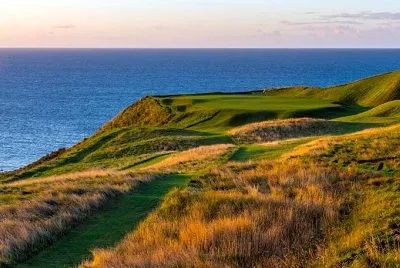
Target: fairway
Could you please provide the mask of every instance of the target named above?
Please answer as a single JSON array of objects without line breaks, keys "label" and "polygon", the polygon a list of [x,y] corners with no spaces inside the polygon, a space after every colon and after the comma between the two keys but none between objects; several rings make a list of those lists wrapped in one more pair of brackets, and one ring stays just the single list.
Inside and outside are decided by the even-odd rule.
[{"label": "fairway", "polygon": [[302,139],[297,139],[281,143],[271,144],[260,144],[242,145],[232,157],[230,161],[245,162],[251,160],[271,160],[276,159],[280,157],[284,154],[289,152],[299,145],[306,143],[316,138],[300,138]]},{"label": "fairway", "polygon": [[[175,112],[176,116],[180,114],[185,118],[192,118],[193,124],[189,126],[192,130],[204,131],[214,133],[224,133],[231,128],[242,125],[257,122],[274,119],[278,119],[302,117],[306,117],[332,119],[341,116],[346,116],[355,114],[366,110],[367,109],[356,105],[346,105],[328,100],[323,100],[315,98],[282,96],[272,96],[258,92],[250,92],[245,94],[207,94],[160,97],[157,98],[162,105]],[[209,116],[201,120],[195,114],[208,114]]]},{"label": "fairway", "polygon": [[78,265],[82,260],[91,256],[91,250],[95,248],[112,246],[123,238],[126,234],[134,229],[137,224],[149,214],[160,202],[167,192],[176,187],[182,186],[188,180],[188,176],[180,175],[171,175],[155,180],[140,186],[129,194],[123,196],[116,200],[111,202],[102,210],[89,218],[87,222],[71,230],[52,245],[27,261],[27,262],[16,267],[47,267],[72,267]]},{"label": "fairway", "polygon": [[280,97],[270,96],[259,93],[253,94],[235,94],[213,95],[204,95],[182,96],[171,98],[174,105],[193,105],[193,108],[225,109],[233,110],[270,111],[304,110],[331,107],[336,107],[340,106],[329,101],[323,100],[302,98]]}]

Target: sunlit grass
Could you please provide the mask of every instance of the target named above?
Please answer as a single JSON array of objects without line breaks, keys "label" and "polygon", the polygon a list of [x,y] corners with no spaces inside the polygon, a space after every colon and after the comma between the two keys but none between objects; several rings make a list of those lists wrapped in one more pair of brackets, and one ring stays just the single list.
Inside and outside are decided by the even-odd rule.
[{"label": "sunlit grass", "polygon": [[122,194],[126,193],[136,186],[139,181],[144,182],[150,180],[152,176],[95,170],[87,172],[53,177],[37,180],[29,180],[0,185],[1,196],[0,201],[0,263],[11,263],[23,260],[52,242],[72,227],[85,219],[92,213],[100,208],[110,199]]}]

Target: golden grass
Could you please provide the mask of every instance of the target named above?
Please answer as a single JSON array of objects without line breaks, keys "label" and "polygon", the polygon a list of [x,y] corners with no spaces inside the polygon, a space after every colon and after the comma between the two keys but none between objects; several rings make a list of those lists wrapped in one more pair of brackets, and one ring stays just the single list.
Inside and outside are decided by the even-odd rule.
[{"label": "golden grass", "polygon": [[197,188],[188,188],[184,190],[177,190],[168,196],[159,210],[154,213],[140,225],[138,229],[124,240],[114,249],[94,251],[94,261],[83,263],[82,267],[242,267],[271,267],[298,266],[305,263],[306,257],[311,255],[313,247],[322,241],[329,225],[340,217],[339,211],[346,201],[345,193],[356,175],[351,171],[322,167],[310,167],[298,160],[287,162],[269,162],[238,164],[231,164],[221,169],[216,169],[200,180],[202,191]]},{"label": "golden grass", "polygon": [[[146,181],[153,177],[144,170],[133,173],[125,171],[96,169],[86,171],[40,178],[35,178],[0,184],[0,233],[0,263],[8,264],[21,261],[54,241],[63,233],[87,217],[96,210],[103,206],[109,199],[133,189],[138,181]],[[197,167],[201,166],[211,168],[216,161],[225,161],[223,157],[234,149],[233,145],[225,144],[213,146],[204,146],[184,152],[165,160],[149,169],[156,173],[169,172]]]},{"label": "golden grass", "polygon": [[[349,135],[323,138],[302,147],[291,155],[296,157],[273,161],[264,161],[241,163],[230,163],[214,168],[206,175],[192,179],[192,187],[175,191],[168,196],[161,207],[142,223],[137,230],[129,235],[113,249],[98,249],[93,252],[94,260],[83,263],[82,267],[304,267],[312,266],[325,267],[336,267],[393,266],[400,261],[399,244],[390,239],[398,239],[399,226],[398,217],[400,202],[396,189],[400,188],[400,184],[392,185],[388,179],[385,193],[379,191],[386,181],[376,172],[366,172],[350,163],[354,160],[359,166],[368,161],[384,163],[388,173],[399,169],[397,158],[400,151],[400,125],[370,130]],[[367,184],[377,185],[370,190]]]},{"label": "golden grass", "polygon": [[400,237],[399,235],[400,227],[398,216],[400,205],[400,198],[397,192],[393,190],[393,186],[400,187],[400,177],[392,178],[379,177],[377,178],[372,178],[364,185],[363,190],[357,198],[360,200],[354,208],[348,218],[339,225],[334,226],[330,231],[325,248],[321,247],[318,254],[311,264],[318,267],[397,267],[400,262]]},{"label": "golden grass", "polygon": [[96,169],[91,169],[91,170],[79,172],[75,172],[67,174],[61,175],[56,175],[47,177],[43,177],[35,179],[29,179],[23,180],[7,183],[3,183],[4,185],[13,186],[20,186],[41,183],[50,183],[60,181],[66,181],[79,179],[93,177],[102,177],[109,176],[107,177],[115,176],[119,176],[126,175],[126,172],[118,171],[114,170]]},{"label": "golden grass", "polygon": [[142,169],[142,170],[146,170],[166,172],[193,172],[201,170],[205,168],[209,168],[217,164],[216,162],[220,158],[227,154],[231,155],[235,146],[231,144],[220,144],[218,145],[202,146],[178,153],[171,156],[165,159],[160,162],[150,166]]},{"label": "golden grass", "polygon": [[[262,161],[242,163],[226,163],[237,147],[227,144],[199,147],[173,155],[152,166],[142,168],[142,172],[178,172],[206,174],[191,180],[189,187],[175,190],[168,195],[162,205],[135,230],[114,248],[94,250],[94,260],[83,263],[82,267],[281,267],[368,265],[372,264],[384,266],[400,261],[400,251],[397,242],[382,237],[382,232],[390,235],[390,226],[394,226],[396,233],[399,225],[396,221],[400,202],[396,203],[399,185],[391,185],[384,194],[378,193],[379,187],[367,190],[365,183],[379,184],[382,179],[374,172],[366,172],[353,165],[384,163],[385,172],[393,172],[399,169],[400,143],[400,124],[389,127],[369,130],[347,135],[321,138],[298,148],[284,159],[273,161]],[[109,198],[130,191],[137,181],[151,179],[150,175],[106,170],[92,170],[86,172],[0,184],[0,261],[6,263],[21,260],[53,241],[61,234],[102,206]],[[355,258],[346,256],[349,252],[362,256]],[[381,223],[375,219],[385,217],[390,220]],[[384,213],[397,206],[389,215]],[[344,228],[342,224],[349,221],[348,227]],[[363,222],[365,218],[374,223]]]},{"label": "golden grass", "polygon": [[302,118],[296,119],[274,120],[250,124],[231,129],[228,133],[239,143],[260,143],[288,139],[303,137],[324,135],[332,133],[337,129],[339,123],[322,119]]},{"label": "golden grass", "polygon": [[103,206],[108,199],[127,192],[135,186],[138,181],[145,181],[152,178],[148,175],[124,174],[120,172],[97,170],[61,176],[15,182],[0,185],[0,190],[2,194],[0,198],[0,264],[11,264],[25,259],[58,238],[58,236],[83,220],[96,210]]},{"label": "golden grass", "polygon": [[346,161],[354,161],[363,162],[379,160],[388,160],[398,158],[400,153],[400,124],[388,127],[370,129],[346,135],[326,137],[307,143],[298,147],[293,151],[285,155],[284,158],[299,157],[303,156],[312,157],[321,161],[324,158],[332,158],[333,154],[340,155],[341,158],[350,158]]}]

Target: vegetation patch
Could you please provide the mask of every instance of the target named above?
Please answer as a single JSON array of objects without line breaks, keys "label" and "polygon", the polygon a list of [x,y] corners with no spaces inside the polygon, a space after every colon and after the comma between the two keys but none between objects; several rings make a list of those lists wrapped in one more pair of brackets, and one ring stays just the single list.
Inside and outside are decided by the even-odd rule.
[{"label": "vegetation patch", "polygon": [[250,164],[233,164],[221,169],[216,168],[213,172],[201,178],[202,187],[205,191],[188,188],[170,193],[160,208],[141,224],[137,230],[126,238],[114,249],[94,251],[94,261],[83,264],[83,267],[148,267],[153,266],[184,267],[191,266],[214,267],[238,267],[249,266],[272,267],[295,266],[305,262],[312,247],[322,241],[328,226],[340,217],[340,209],[344,203],[346,190],[356,174],[332,168],[312,167],[297,161],[289,163],[262,162],[258,165]]},{"label": "vegetation patch", "polygon": [[171,175],[159,177],[151,181],[136,186],[133,190],[106,203],[102,209],[79,225],[67,232],[50,246],[31,258],[27,261],[17,266],[20,267],[76,267],[82,260],[91,256],[91,250],[95,247],[108,247],[113,246],[140,223],[153,209],[157,207],[165,195],[174,188],[183,186],[188,180],[189,176],[171,174]]},{"label": "vegetation patch", "polygon": [[338,131],[340,125],[339,123],[322,119],[301,118],[299,119],[292,119],[268,121],[246,125],[230,130],[229,133],[237,143],[260,143],[281,140],[303,137],[324,135],[331,134]]},{"label": "vegetation patch", "polygon": [[[190,95],[145,97],[122,112],[92,136],[70,148],[57,151],[17,171],[0,174],[0,262],[4,265],[14,265],[29,258],[23,265],[37,267],[63,267],[80,263],[84,267],[345,267],[353,266],[394,267],[400,262],[399,237],[399,207],[400,125],[380,126],[399,122],[399,72],[394,72],[344,85],[325,89],[300,87],[228,94],[219,93]],[[188,180],[187,186],[170,191],[159,208],[157,203],[170,188]],[[98,246],[90,259],[89,250]],[[154,208],[149,217],[144,218]]]},{"label": "vegetation patch", "polygon": [[387,124],[400,123],[400,100],[394,100],[396,101],[391,101],[378,106],[372,109],[362,113],[356,115],[335,119],[338,121],[350,122],[373,123]]},{"label": "vegetation patch", "polygon": [[41,180],[24,181],[0,185],[1,196],[0,211],[0,262],[4,265],[22,261],[55,241],[63,234],[77,224],[83,221],[91,214],[103,206],[110,199],[129,191],[140,182],[151,180],[152,176],[144,175],[125,174],[99,171],[93,171],[74,175],[48,178]]},{"label": "vegetation patch", "polygon": [[229,159],[236,149],[234,145],[230,144],[221,144],[219,145],[205,146],[201,146],[196,148],[173,155],[165,159],[160,162],[145,168],[145,170],[152,170],[160,172],[196,172],[203,171],[206,169],[211,169],[213,166],[222,164]]},{"label": "vegetation patch", "polygon": [[324,88],[295,87],[279,89],[265,90],[264,93],[271,96],[283,96],[300,97],[315,98],[350,104],[355,104],[367,107],[375,107],[387,102],[400,99],[400,70],[388,73],[379,75],[361,80],[356,82],[324,89]]}]

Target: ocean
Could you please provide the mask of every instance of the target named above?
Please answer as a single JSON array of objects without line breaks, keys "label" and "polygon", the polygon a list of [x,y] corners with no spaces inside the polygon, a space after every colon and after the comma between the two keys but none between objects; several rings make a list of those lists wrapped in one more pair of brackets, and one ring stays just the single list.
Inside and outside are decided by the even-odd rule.
[{"label": "ocean", "polygon": [[346,83],[373,75],[400,69],[400,50],[369,50],[309,49],[299,50],[277,49],[211,49],[207,50],[179,49],[170,50],[156,49],[0,49],[0,171],[12,170],[23,166],[61,147],[68,147],[89,136],[103,124],[123,109],[145,95],[154,95],[209,92],[213,91],[228,92],[296,85],[319,86],[323,87]]}]

